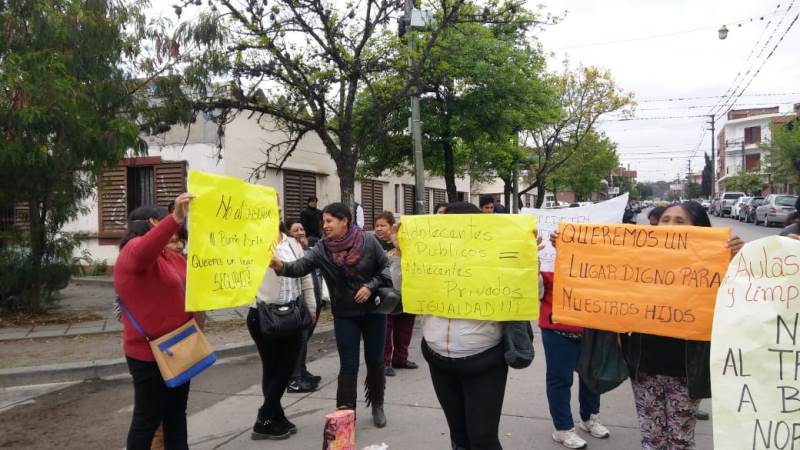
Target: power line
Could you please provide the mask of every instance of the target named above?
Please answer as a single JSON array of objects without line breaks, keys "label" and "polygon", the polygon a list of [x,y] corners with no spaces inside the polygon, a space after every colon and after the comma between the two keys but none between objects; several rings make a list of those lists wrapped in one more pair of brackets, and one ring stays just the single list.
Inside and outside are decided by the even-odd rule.
[{"label": "power line", "polygon": [[627,118],[605,119],[601,120],[604,122],[619,122],[630,121],[653,120],[661,120],[684,119],[689,119],[694,118],[707,117],[707,115],[686,115],[684,116],[670,116],[648,117],[635,117]]},{"label": "power line", "polygon": [[[729,98],[725,100],[718,106],[709,111],[709,115],[713,114],[715,115],[720,111],[724,110],[731,99],[735,102],[738,98],[736,95],[737,90],[745,83],[745,80],[757,63],[764,51],[771,42],[783,23],[785,19],[789,14],[796,0],[792,1],[784,14],[781,18],[764,44],[756,57],[749,66],[742,77],[732,90],[729,88],[730,94]],[[783,39],[787,32],[791,29],[797,18],[795,16],[795,20],[787,27],[782,36],[777,42],[775,46],[768,56],[763,60],[759,69],[755,72],[747,83],[745,87],[740,90],[738,94],[742,94],[758,74],[763,66]],[[722,117],[723,113],[716,117]]]},{"label": "power line", "polygon": [[766,63],[773,55],[779,46],[783,41],[788,33],[800,18],[800,12],[794,18],[787,28],[783,33],[780,38],[754,74],[748,82],[742,89],[737,97],[733,101],[726,111],[719,116],[720,118],[725,114],[732,109],[736,101],[746,89],[750,86],[753,81],[760,73]]},{"label": "power line", "polygon": [[[737,86],[738,88],[737,82],[740,76],[748,65],[753,54],[761,41],[761,39],[772,22],[772,18],[765,24],[765,26],[744,62],[726,91],[721,98],[725,98],[734,92]],[[765,45],[772,37],[779,26],[779,23],[767,41],[765,41]],[[777,14],[780,8],[780,4],[778,4],[775,9],[773,15]],[[718,107],[719,101],[717,101],[711,108],[713,109]],[[790,9],[795,0],[793,0],[789,7]],[[715,113],[710,111],[709,111],[709,115]],[[746,70],[749,74],[750,67]]]},{"label": "power line", "polygon": [[[689,106],[669,106],[649,108],[637,108],[636,111],[647,111],[670,110],[693,109],[703,109],[715,106],[716,105],[691,105]],[[786,105],[790,105],[795,103],[800,102],[800,100],[796,101],[782,102],[768,102],[768,101],[756,103],[736,103],[735,105],[736,107],[745,106],[763,106]]]},{"label": "power line", "polygon": [[[667,33],[638,37],[610,41],[591,43],[581,44],[564,47],[563,50],[570,49],[585,48],[599,46],[610,45],[647,40],[656,39],[678,35],[718,29],[718,26],[709,26],[705,27],[691,29]],[[755,19],[762,20],[766,17],[774,16],[776,13],[774,12],[770,14],[750,17],[732,22],[738,24],[740,28],[744,22],[751,22]]]},{"label": "power line", "polygon": [[[668,102],[687,101],[705,99],[717,99],[727,97],[723,95],[717,95],[713,96],[702,96],[680,97],[653,99],[647,99],[637,100],[637,103],[664,102]],[[789,92],[785,93],[762,93],[741,95],[743,97],[764,97],[777,96],[800,95],[800,92]]]}]

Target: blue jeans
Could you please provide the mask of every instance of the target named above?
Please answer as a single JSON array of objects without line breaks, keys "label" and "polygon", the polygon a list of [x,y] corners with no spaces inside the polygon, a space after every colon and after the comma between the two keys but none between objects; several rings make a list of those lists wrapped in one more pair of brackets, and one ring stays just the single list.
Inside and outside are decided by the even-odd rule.
[{"label": "blue jeans", "polygon": [[[546,389],[551,417],[556,430],[562,431],[572,429],[574,425],[570,404],[574,373],[580,353],[580,339],[569,338],[558,334],[548,329],[541,329],[546,362]],[[592,392],[581,379],[579,387],[580,418],[585,421],[589,419],[591,415],[599,413],[600,403],[600,396]]]},{"label": "blue jeans", "polygon": [[386,315],[380,314],[367,314],[353,317],[334,317],[334,330],[340,362],[340,375],[354,376],[358,374],[360,346],[362,335],[364,342],[364,357],[366,366],[374,368],[379,367],[383,369],[383,360],[387,321]]}]

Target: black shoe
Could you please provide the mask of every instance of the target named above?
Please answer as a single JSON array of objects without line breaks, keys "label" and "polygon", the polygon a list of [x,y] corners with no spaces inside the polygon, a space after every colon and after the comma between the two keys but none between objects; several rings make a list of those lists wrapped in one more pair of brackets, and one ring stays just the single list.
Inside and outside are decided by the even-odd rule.
[{"label": "black shoe", "polygon": [[391,367],[398,369],[418,369],[419,366],[414,362],[412,361],[406,361],[406,362],[402,364],[397,364],[393,363]]},{"label": "black shoe", "polygon": [[374,425],[378,428],[384,428],[387,424],[387,420],[384,412],[383,405],[372,405],[372,416]]},{"label": "black shoe", "polygon": [[695,414],[695,418],[698,420],[704,421],[709,420],[709,413],[705,411],[701,410],[700,411],[699,408]]},{"label": "black shoe", "polygon": [[322,377],[321,376],[317,376],[312,374],[306,370],[304,370],[301,375],[301,378],[305,379],[311,383],[316,384],[318,385],[321,381]]},{"label": "black shoe", "polygon": [[282,440],[290,437],[291,433],[286,425],[277,420],[269,419],[265,419],[256,421],[251,434],[251,440]]},{"label": "black shoe", "polygon": [[385,375],[391,377],[396,375],[396,373],[394,369],[390,366],[386,366],[384,370],[385,370]]},{"label": "black shoe", "polygon": [[287,392],[292,393],[304,393],[313,392],[317,390],[317,385],[306,380],[302,378],[293,378],[287,386]]},{"label": "black shoe", "polygon": [[289,419],[284,416],[276,420],[276,422],[278,422],[288,430],[290,434],[296,434],[297,432],[297,426],[293,423],[288,420]]}]

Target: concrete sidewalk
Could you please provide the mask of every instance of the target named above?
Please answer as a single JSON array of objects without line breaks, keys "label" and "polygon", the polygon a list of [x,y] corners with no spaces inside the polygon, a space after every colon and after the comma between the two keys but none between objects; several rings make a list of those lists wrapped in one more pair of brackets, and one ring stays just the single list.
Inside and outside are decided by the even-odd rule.
[{"label": "concrete sidewalk", "polygon": [[[228,398],[203,411],[189,417],[190,446],[194,449],[312,449],[321,447],[324,415],[335,409],[336,376],[338,371],[338,355],[334,352],[310,364],[310,370],[329,381],[318,391],[310,394],[286,394],[282,400],[287,416],[298,426],[299,432],[288,440],[264,442],[250,440],[250,431],[262,399],[260,385],[254,385],[240,392],[230,393]],[[447,425],[432,388],[428,371],[419,349],[419,334],[416,330],[410,358],[422,366],[417,370],[397,370],[397,377],[387,378],[386,411],[389,425],[382,430],[373,427],[369,410],[363,403],[363,391],[359,393],[359,403],[357,427],[357,449],[373,444],[386,443],[390,449],[415,450],[450,449]],[[555,450],[565,448],[553,442],[550,436],[552,429],[545,392],[543,351],[538,333],[536,339],[537,356],[532,366],[524,370],[510,370],[500,428],[502,445],[508,450],[534,449],[539,450]],[[584,433],[591,449],[605,450],[638,449],[640,436],[629,381],[602,398],[601,418],[611,431],[611,438],[598,441]],[[697,429],[697,450],[713,449],[710,422],[699,422]],[[577,388],[573,394],[573,412],[577,416]],[[363,386],[365,370],[362,364],[359,387]],[[704,409],[709,410],[711,405],[704,402]]]}]

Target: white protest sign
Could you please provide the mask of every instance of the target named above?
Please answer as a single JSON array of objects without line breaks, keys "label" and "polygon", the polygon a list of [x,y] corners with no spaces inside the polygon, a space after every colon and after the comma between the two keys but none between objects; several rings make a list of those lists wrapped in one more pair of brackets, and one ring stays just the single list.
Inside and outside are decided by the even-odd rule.
[{"label": "white protest sign", "polygon": [[726,277],[717,294],[712,333],[710,362],[712,393],[714,447],[718,449],[800,449],[800,241],[784,237],[772,236],[748,243],[733,259],[729,266]]},{"label": "white protest sign", "polygon": [[545,272],[553,272],[556,252],[549,240],[551,234],[558,230],[559,221],[567,221],[575,223],[593,223],[608,224],[621,223],[624,211],[628,203],[628,192],[621,196],[599,203],[580,207],[557,209],[545,209],[525,208],[521,209],[521,214],[529,214],[537,216],[537,235],[543,238],[544,248],[539,251],[540,271]]}]

